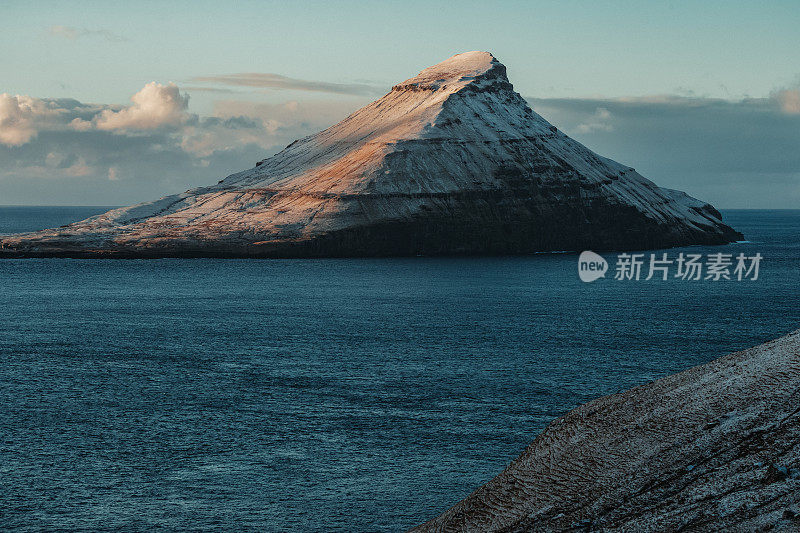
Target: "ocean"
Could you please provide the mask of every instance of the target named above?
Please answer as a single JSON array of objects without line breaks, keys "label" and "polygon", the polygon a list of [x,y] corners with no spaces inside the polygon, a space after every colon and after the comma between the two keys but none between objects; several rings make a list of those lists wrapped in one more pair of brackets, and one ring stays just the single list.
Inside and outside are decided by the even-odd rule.
[{"label": "ocean", "polygon": [[[585,401],[638,385],[776,337],[800,326],[800,211],[723,211],[726,222],[744,233],[749,242],[716,247],[695,247],[665,251],[672,260],[680,253],[762,255],[758,280],[614,280],[616,254],[605,254],[610,271],[592,284],[579,280],[576,254],[548,254],[520,257],[292,260],[149,259],[145,260],[6,259],[0,263],[0,529],[53,529],[325,531],[399,531],[434,517],[501,471],[550,421]],[[0,207],[0,233],[41,229],[84,218],[107,208]]]}]

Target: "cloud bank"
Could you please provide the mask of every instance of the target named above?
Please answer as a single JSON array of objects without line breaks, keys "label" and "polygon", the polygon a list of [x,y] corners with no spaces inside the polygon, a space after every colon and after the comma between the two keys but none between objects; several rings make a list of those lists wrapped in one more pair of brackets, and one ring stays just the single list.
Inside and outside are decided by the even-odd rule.
[{"label": "cloud bank", "polygon": [[[367,98],[264,104],[231,99],[217,100],[210,116],[201,116],[191,111],[189,95],[175,84],[149,83],[136,92],[127,105],[85,103],[72,99],[51,99],[20,95],[0,94],[0,203],[123,205],[215,182],[229,174],[252,166],[255,162],[280,150],[292,141],[330,126],[367,102]],[[665,95],[627,98],[529,99],[532,107],[559,128],[601,154],[631,165],[660,185],[680,189],[722,207],[791,208],[800,205],[800,88],[792,86],[774,90],[769,96],[736,101],[690,96]]]},{"label": "cloud bank", "polygon": [[800,202],[800,94],[796,89],[782,89],[765,98],[750,98],[737,101],[709,98],[666,95],[630,98],[588,99],[528,99],[534,109],[561,129],[600,154],[633,166],[640,172],[660,185],[683,190],[721,207],[754,208],[796,208]]},{"label": "cloud bank", "polygon": [[331,125],[361,105],[356,102],[289,102],[273,105],[236,101],[218,101],[211,116],[200,116],[189,111],[190,96],[173,83],[163,84],[151,82],[135,93],[128,105],[91,104],[69,99],[50,99],[21,95],[0,94],[0,203],[121,205],[149,199],[217,181],[224,176],[251,166],[295,140]]}]

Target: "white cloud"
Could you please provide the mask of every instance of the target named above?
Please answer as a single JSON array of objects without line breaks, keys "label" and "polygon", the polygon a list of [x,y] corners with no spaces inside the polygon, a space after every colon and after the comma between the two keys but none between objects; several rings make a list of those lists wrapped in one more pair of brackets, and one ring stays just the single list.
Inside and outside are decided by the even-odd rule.
[{"label": "white cloud", "polygon": [[188,127],[183,130],[180,146],[186,152],[202,158],[210,156],[216,152],[227,151],[233,151],[244,145],[254,145],[259,146],[271,144],[271,138],[268,131],[258,127],[236,130],[232,130],[222,126],[204,124],[196,127]]},{"label": "white cloud", "polygon": [[791,115],[800,114],[800,89],[785,89],[774,92],[771,96],[777,103],[783,113]]},{"label": "white cloud", "polygon": [[188,96],[173,84],[150,83],[135,94],[127,106],[107,104],[87,104],[71,99],[44,99],[27,96],[0,95],[0,197],[7,203],[61,203],[119,205],[150,199],[159,195],[216,182],[224,176],[251,166],[297,139],[320,130],[340,120],[361,104],[353,99],[342,101],[290,102],[274,105],[229,100],[217,103],[211,116],[198,116],[190,112]]},{"label": "white cloud", "polygon": [[4,92],[0,97],[0,144],[11,146],[20,146],[29,142],[37,136],[41,129],[56,129],[63,128],[63,117],[68,111],[63,107],[61,102],[56,100],[45,100],[23,95],[13,96]]},{"label": "white cloud", "polygon": [[0,143],[12,146],[19,146],[28,142],[37,135],[37,130],[34,124],[35,113],[31,103],[34,103],[30,97],[20,96],[12,96],[6,93],[0,94]]},{"label": "white cloud", "polygon": [[94,128],[94,124],[90,121],[84,120],[80,118],[76,118],[69,122],[70,128],[76,131],[88,131]]},{"label": "white cloud", "polygon": [[246,145],[257,146],[267,150],[285,146],[289,142],[332,125],[353,111],[359,104],[349,104],[337,102],[306,102],[301,104],[296,101],[291,101],[280,104],[266,104],[232,100],[216,102],[213,116],[200,119],[197,123],[183,128],[181,146],[185,151],[200,157],[206,157],[216,152],[229,152]]},{"label": "white cloud", "polygon": [[187,121],[190,117],[187,112],[189,97],[181,94],[178,87],[173,82],[165,85],[154,82],[150,82],[142,89],[131,97],[133,104],[118,111],[105,108],[95,120],[97,129],[109,131],[151,130],[167,126],[178,126]]},{"label": "white cloud", "polygon": [[244,145],[255,145],[267,150],[331,125],[359,107],[361,102],[347,102],[325,101],[299,103],[293,100],[282,104],[264,104],[233,100],[217,101],[212,117],[200,117],[188,111],[189,97],[175,83],[163,84],[152,81],[132,96],[130,105],[84,104],[75,100],[42,99],[24,95],[0,94],[0,145],[21,146],[33,141],[40,132],[59,132],[68,131],[76,133],[107,132],[115,135],[140,136],[161,132],[169,135],[187,152],[204,158],[214,152],[235,150]]},{"label": "white cloud", "polygon": [[577,126],[578,131],[582,133],[588,133],[598,131],[612,132],[614,128],[611,122],[611,114],[607,108],[603,107],[598,107],[590,118]]}]

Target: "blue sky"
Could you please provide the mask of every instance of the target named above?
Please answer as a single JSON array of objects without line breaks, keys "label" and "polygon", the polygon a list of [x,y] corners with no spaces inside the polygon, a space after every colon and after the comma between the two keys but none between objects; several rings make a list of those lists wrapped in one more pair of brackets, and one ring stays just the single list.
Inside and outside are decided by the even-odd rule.
[{"label": "blue sky", "polygon": [[[506,65],[514,87],[551,121],[602,154],[632,164],[659,184],[684,188],[723,207],[794,207],[800,199],[799,172],[791,148],[797,148],[798,114],[792,104],[800,77],[800,2],[581,2],[147,2],[9,2],[4,2],[0,33],[0,93],[43,99],[71,99],[97,106],[84,114],[131,104],[130,98],[151,82],[176,84],[179,94],[190,97],[181,113],[152,128],[76,132],[37,118],[33,135],[9,136],[0,151],[0,203],[83,203],[124,204],[211,182],[222,175],[247,167],[297,137],[331,124],[403,79],[460,51],[490,50]],[[753,151],[752,164],[724,167],[725,146]],[[699,127],[704,133],[698,141],[708,152],[689,146],[691,154],[658,152],[659,144],[680,149]],[[779,131],[768,147],[758,140]],[[772,163],[759,164],[768,148]],[[146,165],[134,164],[156,150]],[[261,77],[229,77],[243,72]],[[781,189],[771,201],[771,186]],[[184,133],[177,145],[176,127]]]},{"label": "blue sky", "polygon": [[[67,96],[93,102],[125,102],[132,88],[153,80],[182,82],[195,76],[239,72],[274,72],[295,78],[345,82],[364,79],[387,85],[453,54],[468,50],[490,50],[506,64],[519,92],[539,97],[644,95],[691,91],[699,95],[723,97],[763,96],[776,87],[790,83],[800,73],[795,53],[800,43],[800,3],[794,1],[761,3],[736,1],[712,2],[481,2],[201,2],[5,2],[0,43],[7,52],[0,61],[6,92],[55,97]],[[102,31],[121,37],[116,42],[97,34],[67,40],[47,32],[53,26]]]}]

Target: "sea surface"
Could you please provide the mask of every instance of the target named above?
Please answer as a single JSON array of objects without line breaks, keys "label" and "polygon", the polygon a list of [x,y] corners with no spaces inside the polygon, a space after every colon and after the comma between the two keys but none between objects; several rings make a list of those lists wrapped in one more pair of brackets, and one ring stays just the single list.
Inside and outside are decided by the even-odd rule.
[{"label": "sea surface", "polygon": [[[800,328],[800,211],[725,211],[725,221],[745,233],[748,243],[667,251],[670,258],[681,252],[763,254],[756,281],[613,280],[616,254],[604,254],[613,270],[592,284],[579,281],[576,254],[547,254],[524,257],[298,260],[98,260],[42,259],[0,260],[0,529],[347,531],[399,531],[436,516],[502,470],[554,418],[595,397],[635,386]],[[101,212],[107,208],[1,207],[0,233],[54,227]]]}]

